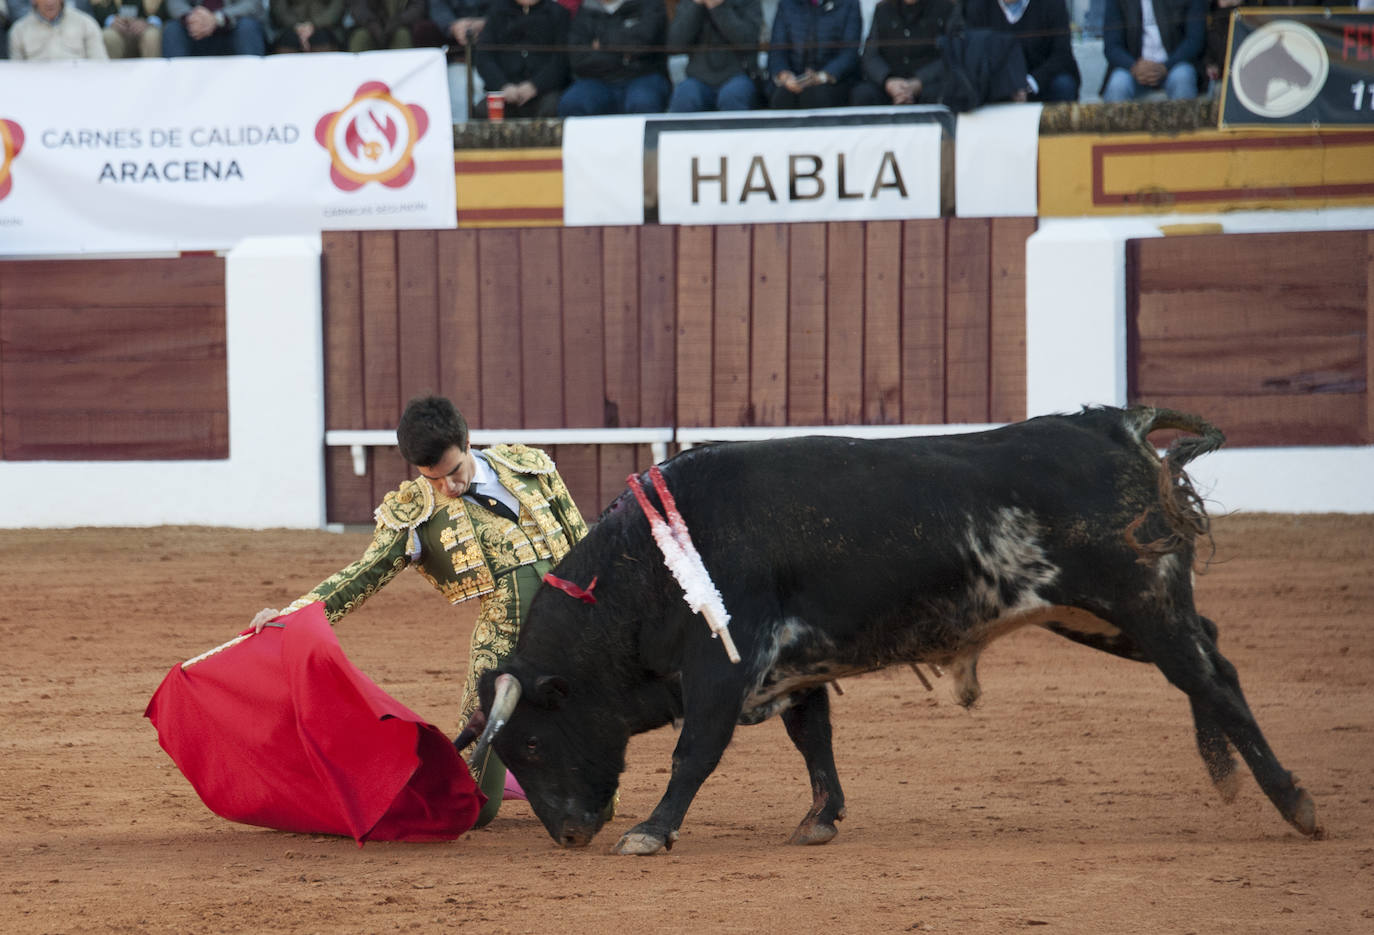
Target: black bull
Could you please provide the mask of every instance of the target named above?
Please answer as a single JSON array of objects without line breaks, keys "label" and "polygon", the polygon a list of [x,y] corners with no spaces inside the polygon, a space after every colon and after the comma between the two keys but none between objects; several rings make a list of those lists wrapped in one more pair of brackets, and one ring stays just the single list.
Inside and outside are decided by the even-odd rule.
[{"label": "black bull", "polygon": [[[1305,835],[1319,836],[1312,799],[1278,762],[1246,704],[1234,667],[1218,651],[1215,624],[1195,611],[1191,579],[1196,539],[1207,535],[1207,517],[1182,465],[1222,444],[1222,433],[1198,417],[1140,406],[1043,417],[983,433],[883,440],[816,437],[711,446],[685,451],[661,466],[664,476],[726,607],[742,661],[732,665],[702,618],[689,610],[633,497],[623,493],[555,570],[558,576],[584,587],[596,578],[593,605],[545,585],[536,593],[514,655],[482,681],[480,697],[489,722],[478,748],[491,744],[521,783],[536,814],[556,841],[572,847],[589,844],[618,785],[629,737],[676,720],[682,724],[667,789],[650,816],[622,837],[615,850],[643,855],[671,846],[694,795],[719,762],[737,724],[757,723],[778,712],[807,766],[814,802],[790,840],[818,844],[832,839],[846,806],[833,759],[827,681],[896,664],[921,663],[948,670],[962,704],[977,700],[976,658],[991,639],[1030,623],[1115,655],[1155,664],[1190,700],[1201,758],[1224,800],[1234,798],[1238,781],[1230,748],[1238,750],[1281,815]],[[1162,428],[1186,431],[1161,459],[1145,436]]]}]

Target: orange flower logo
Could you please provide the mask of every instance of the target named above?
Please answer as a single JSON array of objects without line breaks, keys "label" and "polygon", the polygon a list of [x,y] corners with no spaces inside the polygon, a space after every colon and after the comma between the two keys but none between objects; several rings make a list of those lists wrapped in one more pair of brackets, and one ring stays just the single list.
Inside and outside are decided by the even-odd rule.
[{"label": "orange flower logo", "polygon": [[22,149],[24,141],[24,133],[18,124],[8,120],[0,119],[0,201],[8,196],[12,188],[11,166],[14,158]]},{"label": "orange flower logo", "polygon": [[361,85],[348,105],[339,111],[326,114],[316,123],[315,136],[318,143],[329,151],[332,164],[331,180],[342,191],[354,191],[373,181],[391,188],[403,188],[414,175],[413,149],[428,127],[428,116],[421,106],[397,102],[386,83],[371,81]]}]

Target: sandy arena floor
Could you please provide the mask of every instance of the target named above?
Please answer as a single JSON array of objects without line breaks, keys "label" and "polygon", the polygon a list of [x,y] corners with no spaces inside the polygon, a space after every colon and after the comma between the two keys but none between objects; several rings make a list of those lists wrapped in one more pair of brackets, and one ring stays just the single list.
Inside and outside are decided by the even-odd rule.
[{"label": "sandy arena floor", "polygon": [[[742,730],[689,813],[674,851],[650,858],[615,857],[608,850],[623,831],[648,814],[666,782],[674,733],[666,728],[632,742],[619,817],[584,851],[559,850],[523,803],[509,804],[491,827],[445,844],[355,844],[349,839],[281,833],[228,823],[209,813],[160,747],[141,712],[169,667],[233,636],[260,607],[287,602],[362,551],[365,534],[180,528],[0,532],[0,702],[4,708],[0,778],[0,932],[41,933],[724,932],[1171,933],[1371,933],[1374,922],[1374,516],[1253,516],[1216,520],[1217,562],[1198,581],[1199,608],[1220,624],[1222,650],[1237,666],[1260,725],[1285,766],[1299,774],[1314,798],[1327,839],[1309,842],[1284,823],[1246,772],[1238,801],[1223,806],[1204,776],[1185,699],[1153,668],[1118,660],[1039,631],[1020,631],[990,648],[980,667],[984,699],[971,713],[954,705],[940,682],[929,695],[908,670],[894,670],[846,682],[833,702],[837,755],[850,811],[833,843],[812,849],[782,845],[810,803],[803,765],[778,720]],[[397,698],[452,733],[474,611],[445,608],[417,574],[405,574],[338,630],[349,657]]]}]

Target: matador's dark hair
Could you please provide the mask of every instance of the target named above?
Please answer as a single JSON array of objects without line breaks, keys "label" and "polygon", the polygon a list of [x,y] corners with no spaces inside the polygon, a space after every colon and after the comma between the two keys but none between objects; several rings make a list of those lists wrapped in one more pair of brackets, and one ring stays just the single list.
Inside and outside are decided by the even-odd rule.
[{"label": "matador's dark hair", "polygon": [[468,449],[469,431],[465,419],[450,400],[439,395],[414,398],[409,402],[398,424],[396,432],[400,454],[409,463],[416,466],[430,466],[438,463],[450,447],[457,445],[463,452]]}]

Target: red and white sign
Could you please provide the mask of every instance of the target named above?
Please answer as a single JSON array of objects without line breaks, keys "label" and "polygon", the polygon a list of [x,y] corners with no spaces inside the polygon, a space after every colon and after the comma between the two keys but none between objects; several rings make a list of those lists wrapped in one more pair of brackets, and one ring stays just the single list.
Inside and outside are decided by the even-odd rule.
[{"label": "red and white sign", "polygon": [[440,50],[424,49],[368,53],[253,57],[240,56],[118,61],[0,62],[0,87],[25,88],[24,93],[0,97],[0,256],[228,249],[248,236],[313,234],[330,229],[450,228],[456,226],[452,139],[445,59]]}]

